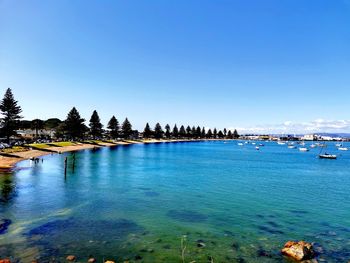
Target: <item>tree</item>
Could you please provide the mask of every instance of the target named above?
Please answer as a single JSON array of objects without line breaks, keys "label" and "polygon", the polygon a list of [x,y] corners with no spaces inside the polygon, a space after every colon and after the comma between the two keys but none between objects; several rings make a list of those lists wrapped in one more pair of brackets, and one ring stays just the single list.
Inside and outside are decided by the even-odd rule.
[{"label": "tree", "polygon": [[205,128],[203,126],[201,133],[201,138],[205,138],[206,136]]},{"label": "tree", "polygon": [[191,130],[191,137],[195,138],[196,136],[196,129],[194,125]]},{"label": "tree", "polygon": [[21,107],[18,105],[18,101],[15,100],[11,89],[9,87],[6,91],[4,96],[0,103],[0,109],[1,113],[3,116],[1,119],[1,130],[3,134],[4,134],[6,138],[8,143],[10,142],[10,138],[12,135],[16,135],[16,131],[19,127],[19,120],[23,117],[19,116],[22,111]]},{"label": "tree", "polygon": [[191,132],[192,130],[190,126],[187,126],[186,131],[186,136],[187,138],[191,138]]},{"label": "tree", "polygon": [[175,124],[173,129],[172,134],[174,138],[178,138],[179,134],[179,132],[176,124]]},{"label": "tree", "polygon": [[159,139],[163,137],[164,130],[163,132],[161,125],[158,123],[155,125],[154,132],[154,137],[157,139]]},{"label": "tree", "polygon": [[224,127],[223,133],[226,138],[227,133],[227,129],[225,128]]},{"label": "tree", "polygon": [[166,138],[168,138],[168,140],[171,136],[170,126],[168,123],[165,127],[166,132],[165,133]]},{"label": "tree", "polygon": [[218,129],[214,128],[213,133],[214,139],[218,138],[217,137],[217,130]]},{"label": "tree", "polygon": [[44,123],[45,130],[46,129],[57,129],[62,122],[60,119],[56,118],[49,118],[51,119],[47,119]]},{"label": "tree", "polygon": [[82,139],[86,130],[86,127],[84,123],[86,119],[81,118],[79,113],[75,107],[73,107],[71,111],[68,114],[66,119],[64,123],[64,130],[67,136],[73,140],[80,139]]},{"label": "tree", "polygon": [[35,130],[35,137],[38,138],[38,131],[43,129],[44,127],[44,121],[39,119],[35,119],[31,121],[31,129]]},{"label": "tree", "polygon": [[108,123],[107,127],[109,130],[110,137],[113,139],[117,139],[119,137],[120,129],[119,123],[115,116],[113,115]]},{"label": "tree", "polygon": [[143,134],[143,138],[149,138],[151,137],[153,132],[152,131],[150,128],[149,123],[147,123],[144,129]]},{"label": "tree", "polygon": [[186,136],[186,131],[183,125],[180,127],[179,134],[179,135],[181,138],[185,138]]},{"label": "tree", "polygon": [[211,129],[209,129],[206,136],[208,138],[212,138],[213,135]]},{"label": "tree", "polygon": [[19,123],[19,129],[31,129],[31,121],[25,120],[20,120]]},{"label": "tree", "polygon": [[238,139],[240,137],[236,129],[235,129],[233,133],[233,137],[234,139]]},{"label": "tree", "polygon": [[220,130],[218,133],[218,138],[222,139],[224,136],[223,132]]},{"label": "tree", "polygon": [[229,130],[227,136],[228,139],[232,139],[233,137],[232,132],[233,131]]},{"label": "tree", "polygon": [[128,119],[129,118],[126,118],[122,125],[122,132],[123,136],[125,139],[130,138],[130,137],[132,133],[132,126]]},{"label": "tree", "polygon": [[90,126],[90,134],[92,135],[93,139],[100,138],[102,135],[102,127],[103,127],[100,120],[99,116],[96,110],[94,110],[90,119],[89,128]]},{"label": "tree", "polygon": [[196,130],[196,137],[199,138],[201,137],[201,128],[198,126]]}]

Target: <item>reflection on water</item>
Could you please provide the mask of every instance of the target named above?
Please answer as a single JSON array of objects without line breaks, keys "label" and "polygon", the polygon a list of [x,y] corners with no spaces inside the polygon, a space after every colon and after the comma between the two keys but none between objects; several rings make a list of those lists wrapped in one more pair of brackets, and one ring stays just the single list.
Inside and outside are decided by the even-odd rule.
[{"label": "reflection on water", "polygon": [[[182,262],[181,251],[181,242],[185,242],[185,261],[203,262],[285,262],[279,251],[288,239],[303,239],[313,242],[319,254],[317,259],[329,262],[345,262],[350,259],[350,204],[348,196],[350,181],[349,173],[350,155],[346,151],[335,161],[316,159],[317,149],[304,153],[269,142],[259,152],[252,146],[238,147],[236,142],[203,142],[199,143],[180,143],[137,145],[98,149],[43,157],[43,162],[33,163],[29,161],[22,162],[14,174],[1,174],[0,182],[0,255],[26,262],[36,259],[45,262],[51,260],[62,261],[67,254],[75,254],[82,263],[92,256],[100,261],[104,259],[125,260],[132,262]],[[64,177],[64,160],[67,156],[67,173]]]}]

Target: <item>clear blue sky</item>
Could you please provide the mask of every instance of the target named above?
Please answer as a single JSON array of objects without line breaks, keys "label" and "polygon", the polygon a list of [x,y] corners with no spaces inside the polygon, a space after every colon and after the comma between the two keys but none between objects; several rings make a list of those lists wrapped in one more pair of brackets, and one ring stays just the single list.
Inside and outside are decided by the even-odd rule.
[{"label": "clear blue sky", "polygon": [[55,1],[0,0],[0,90],[2,94],[8,86],[12,88],[23,109],[23,114],[26,119],[57,117],[64,119],[71,107],[76,106],[84,118],[88,119],[95,108],[105,123],[114,114],[120,119],[129,118],[135,128],[142,129],[147,121],[153,126],[158,120],[162,125],[175,123],[215,127],[252,127],[256,125],[277,125],[286,121],[300,123],[322,118],[329,121],[350,119],[350,1],[346,0],[179,0],[116,1],[59,0]]}]

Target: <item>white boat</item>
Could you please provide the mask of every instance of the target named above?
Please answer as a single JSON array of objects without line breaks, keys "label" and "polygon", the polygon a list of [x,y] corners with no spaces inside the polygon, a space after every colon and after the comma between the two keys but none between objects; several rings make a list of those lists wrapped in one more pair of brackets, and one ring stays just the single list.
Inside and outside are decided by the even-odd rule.
[{"label": "white boat", "polygon": [[252,145],[255,145],[257,143],[253,142]]},{"label": "white boat", "polygon": [[316,144],[312,144],[311,143],[310,148],[316,148],[318,146]]},{"label": "white boat", "polygon": [[338,150],[343,151],[348,151],[348,148],[346,147],[339,147]]},{"label": "white boat", "polygon": [[287,143],[280,141],[278,141],[277,144],[280,145],[285,145]]},{"label": "white boat", "polygon": [[309,149],[305,147],[301,147],[300,146],[299,151],[304,152],[305,152],[309,151]]},{"label": "white boat", "polygon": [[336,143],[335,146],[337,147],[341,147],[343,145],[340,143]]},{"label": "white boat", "polygon": [[338,156],[334,154],[330,154],[326,152],[325,153],[321,153],[323,152],[323,149],[322,148],[326,148],[327,146],[328,145],[324,144],[324,147],[322,147],[320,152],[319,154],[319,158],[324,159],[336,159],[337,157]]},{"label": "white boat", "polygon": [[255,148],[256,150],[260,150],[260,149],[257,145]]},{"label": "white boat", "polygon": [[243,143],[238,143],[239,146],[243,146]]},{"label": "white boat", "polygon": [[337,155],[325,153],[326,154],[319,154],[319,158],[324,159],[336,159],[337,157]]},{"label": "white boat", "polygon": [[305,142],[303,141],[299,143],[299,145],[304,146],[305,146]]},{"label": "white boat", "polygon": [[294,145],[289,145],[288,148],[291,149],[295,149],[297,147]]}]

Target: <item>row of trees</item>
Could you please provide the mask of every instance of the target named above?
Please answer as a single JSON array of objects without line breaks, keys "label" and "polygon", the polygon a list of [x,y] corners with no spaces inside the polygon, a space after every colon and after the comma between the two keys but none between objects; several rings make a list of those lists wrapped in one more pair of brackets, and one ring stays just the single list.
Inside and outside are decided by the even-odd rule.
[{"label": "row of trees", "polygon": [[[89,121],[89,126],[85,126],[85,119],[81,117],[77,109],[73,107],[68,114],[66,120],[62,121],[55,118],[49,119],[45,121],[38,119],[30,121],[21,121],[21,115],[22,110],[18,103],[14,98],[12,91],[9,87],[0,103],[0,110],[3,117],[0,120],[0,135],[5,136],[9,142],[11,136],[16,135],[16,130],[20,129],[30,129],[35,130],[37,138],[39,130],[46,129],[56,129],[56,137],[75,140],[82,139],[89,137],[95,139],[103,138],[107,136],[112,139],[123,138],[127,139],[139,132],[132,130],[132,126],[127,117],[121,125],[115,116],[112,116],[107,125],[107,131],[104,129],[97,111],[94,110]],[[165,132],[158,122],[152,130],[147,122],[143,132],[143,138],[154,138],[159,139],[164,137],[169,138],[238,138],[239,136],[236,130],[232,131],[226,129],[217,131],[216,127],[213,131],[211,129],[205,130],[205,128],[185,126],[181,125],[179,129],[176,124],[171,130],[169,123],[165,127]]]},{"label": "row of trees", "polygon": [[194,138],[198,139],[205,138],[220,138],[235,139],[240,137],[236,129],[232,132],[233,131],[225,129],[217,131],[215,127],[213,131],[210,129],[206,130],[203,126],[203,128],[193,126],[192,128],[189,126],[185,127],[183,124],[179,129],[176,124],[172,129],[168,123],[165,127],[165,132],[159,123],[155,124],[154,130],[151,130],[149,123],[147,123],[144,129],[143,134],[143,138],[154,138],[159,139],[164,137],[169,138],[189,138],[187,139]]}]

